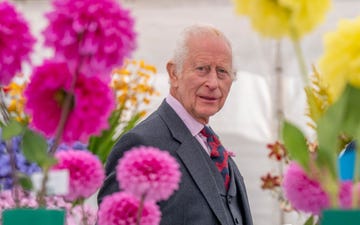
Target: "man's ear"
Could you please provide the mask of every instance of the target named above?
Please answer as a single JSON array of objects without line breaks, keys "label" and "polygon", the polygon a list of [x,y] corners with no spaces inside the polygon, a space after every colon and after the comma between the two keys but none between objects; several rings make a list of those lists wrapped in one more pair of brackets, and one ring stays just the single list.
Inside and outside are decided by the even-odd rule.
[{"label": "man's ear", "polygon": [[176,65],[171,61],[169,61],[166,66],[167,71],[169,76],[169,81],[171,85],[172,86],[176,86],[178,78],[177,74]]}]

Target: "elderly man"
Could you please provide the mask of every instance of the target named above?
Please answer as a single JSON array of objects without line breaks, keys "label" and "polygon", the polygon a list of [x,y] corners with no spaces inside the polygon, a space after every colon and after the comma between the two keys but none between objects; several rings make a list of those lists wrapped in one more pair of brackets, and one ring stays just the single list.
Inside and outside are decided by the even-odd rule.
[{"label": "elderly man", "polygon": [[118,159],[122,157],[125,151],[137,146],[153,146],[167,151],[176,158],[180,165],[182,175],[179,189],[167,200],[158,203],[162,212],[161,225],[253,225],[246,191],[243,179],[236,165],[220,142],[218,138],[208,125],[210,117],[217,113],[223,107],[235,76],[233,69],[232,49],[230,43],[223,33],[211,25],[193,25],[184,30],[177,43],[173,57],[166,65],[170,82],[170,93],[155,112],[127,133],[117,142],[108,158],[106,166],[107,178],[98,195],[99,203],[104,196],[119,190],[115,174],[115,169]]}]

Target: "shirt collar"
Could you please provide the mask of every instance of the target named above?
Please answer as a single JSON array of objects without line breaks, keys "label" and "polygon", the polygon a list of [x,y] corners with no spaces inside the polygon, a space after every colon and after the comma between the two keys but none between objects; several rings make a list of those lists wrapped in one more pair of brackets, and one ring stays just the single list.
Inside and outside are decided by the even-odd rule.
[{"label": "shirt collar", "polygon": [[197,135],[203,128],[204,126],[204,124],[200,123],[191,116],[183,106],[176,98],[169,94],[166,98],[166,101],[170,106],[177,114],[185,124],[190,131],[193,136]]}]

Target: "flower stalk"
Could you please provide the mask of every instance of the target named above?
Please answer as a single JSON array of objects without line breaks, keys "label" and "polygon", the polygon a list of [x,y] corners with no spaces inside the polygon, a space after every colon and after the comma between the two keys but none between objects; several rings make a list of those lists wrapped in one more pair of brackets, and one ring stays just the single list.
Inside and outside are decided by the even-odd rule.
[{"label": "flower stalk", "polygon": [[137,213],[136,225],[141,225],[141,219],[144,207],[144,205],[146,197],[147,194],[145,193],[141,195],[139,206]]}]

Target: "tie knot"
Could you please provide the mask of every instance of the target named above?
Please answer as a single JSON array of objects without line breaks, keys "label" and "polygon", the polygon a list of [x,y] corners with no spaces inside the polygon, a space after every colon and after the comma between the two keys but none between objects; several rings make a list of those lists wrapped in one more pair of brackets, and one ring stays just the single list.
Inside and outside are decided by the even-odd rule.
[{"label": "tie knot", "polygon": [[207,138],[216,134],[207,126],[203,126],[205,127],[200,131],[201,134]]}]

